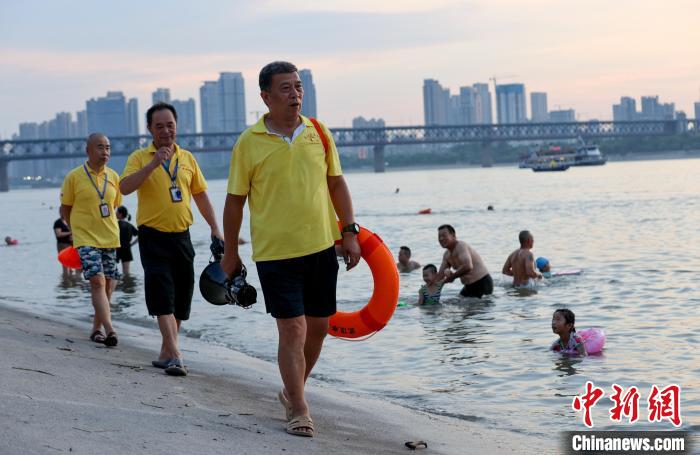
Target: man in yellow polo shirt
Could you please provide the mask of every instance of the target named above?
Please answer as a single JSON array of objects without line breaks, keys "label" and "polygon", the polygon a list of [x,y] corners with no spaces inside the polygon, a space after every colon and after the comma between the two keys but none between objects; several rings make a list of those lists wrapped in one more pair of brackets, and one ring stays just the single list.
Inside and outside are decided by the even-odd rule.
[{"label": "man in yellow polo shirt", "polygon": [[222,267],[230,278],[241,269],[237,238],[239,234],[246,198],[249,204],[253,258],[256,262],[267,311],[276,319],[279,336],[278,361],[284,387],[277,396],[285,408],[288,434],[313,437],[315,430],[304,394],[304,385],[320,354],[330,318],[336,311],[336,284],[338,265],[333,242],[341,236],[336,219],[336,214],[342,225],[343,252],[348,270],[359,262],[360,249],[356,236],[360,228],[355,224],[350,193],[343,177],[336,148],[328,129],[301,115],[303,88],[296,66],[287,62],[273,62],[262,68],[259,79],[262,98],[270,112],[242,134],[233,149],[224,214],[224,228],[227,239]]},{"label": "man in yellow polo shirt", "polygon": [[116,346],[119,341],[112,325],[109,302],[116,281],[119,277],[116,261],[116,248],[120,245],[118,224],[114,209],[121,204],[121,195],[119,189],[119,175],[106,165],[110,157],[110,142],[106,136],[96,132],[88,137],[86,151],[88,160],[68,173],[64,180],[61,191],[61,218],[67,221],[73,235],[73,244],[77,249],[80,257],[84,278],[90,281],[92,302],[95,312],[90,340],[110,346]]},{"label": "man in yellow polo shirt", "polygon": [[149,147],[134,151],[129,157],[119,186],[124,195],[137,191],[138,201],[137,220],[141,261],[144,269],[146,302],[149,314],[157,318],[162,337],[162,345],[158,359],[152,362],[154,366],[165,369],[166,374],[183,376],[187,374],[178,345],[178,332],[182,321],[189,319],[194,283],[193,261],[195,253],[190,239],[189,228],[193,222],[191,207],[191,198],[195,202],[200,212],[211,228],[211,236],[223,239],[218,227],[213,207],[206,193],[207,184],[193,155],[176,144],[177,114],[173,106],[166,103],[157,103],[147,110],[147,127],[153,139]]}]

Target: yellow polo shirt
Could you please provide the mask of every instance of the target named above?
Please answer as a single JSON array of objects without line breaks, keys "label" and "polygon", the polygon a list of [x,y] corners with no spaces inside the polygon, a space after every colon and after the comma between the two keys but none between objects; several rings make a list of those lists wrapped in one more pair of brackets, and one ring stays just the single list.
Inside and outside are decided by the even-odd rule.
[{"label": "yellow polo shirt", "polygon": [[319,135],[309,119],[302,116],[306,128],[290,144],[280,137],[268,133],[263,117],[254,125],[243,132],[233,149],[228,182],[228,193],[236,195],[247,195],[250,213],[251,235],[254,261],[278,260],[299,257],[321,251],[331,246],[340,236],[334,208],[329,194],[326,177],[342,175],[338,152],[328,129],[321,125],[329,143],[329,150],[325,152]]},{"label": "yellow polo shirt", "polygon": [[[116,248],[120,246],[118,222],[115,213],[114,208],[121,205],[122,199],[119,189],[119,175],[113,170],[105,166],[97,174],[86,164],[90,177],[86,174],[83,164],[69,172],[64,179],[61,191],[61,204],[72,207],[70,215],[70,225],[73,235],[73,243],[74,247],[89,246],[99,248]],[[107,182],[104,198],[104,203],[108,204],[110,213],[109,217],[102,217],[100,210],[101,201],[96,188],[91,182],[91,178],[101,193],[106,178]]]},{"label": "yellow polo shirt", "polygon": [[[136,219],[138,226],[144,225],[163,232],[182,232],[188,229],[193,223],[193,218],[191,210],[191,196],[207,190],[207,183],[194,157],[190,152],[175,145],[176,151],[171,158],[169,170],[172,176],[177,162],[178,168],[176,182],[181,191],[182,197],[182,202],[173,202],[170,194],[171,182],[170,177],[161,165],[152,172],[137,191],[138,206]],[[156,149],[152,142],[147,148],[135,150],[129,157],[122,175],[122,179],[138,171],[152,161]]]}]

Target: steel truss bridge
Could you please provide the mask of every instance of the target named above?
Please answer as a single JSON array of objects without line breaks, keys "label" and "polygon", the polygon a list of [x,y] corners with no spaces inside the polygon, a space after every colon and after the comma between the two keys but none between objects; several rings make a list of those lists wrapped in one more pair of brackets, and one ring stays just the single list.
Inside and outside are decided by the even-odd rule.
[{"label": "steel truss bridge", "polygon": [[[373,146],[375,172],[384,172],[384,150],[386,146],[451,143],[482,143],[486,156],[490,159],[490,144],[497,142],[524,141],[542,141],[581,138],[586,142],[609,138],[663,136],[682,134],[700,134],[700,118],[668,121],[635,121],[625,122],[601,121],[558,123],[537,123],[489,125],[411,126],[375,128],[331,128],[334,141],[338,147]],[[66,139],[24,140],[0,140],[0,191],[9,191],[7,165],[12,161],[80,158],[85,156],[85,138],[70,138]],[[221,133],[181,134],[176,139],[180,146],[195,153],[231,151],[241,132]],[[136,149],[147,146],[151,139],[149,135],[128,137],[110,137],[112,156],[126,156]]]}]

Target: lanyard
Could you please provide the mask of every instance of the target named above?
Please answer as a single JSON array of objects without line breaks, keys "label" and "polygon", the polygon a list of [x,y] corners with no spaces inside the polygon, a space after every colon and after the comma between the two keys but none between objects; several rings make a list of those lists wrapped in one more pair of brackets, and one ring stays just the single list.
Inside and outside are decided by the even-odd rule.
[{"label": "lanyard", "polygon": [[105,178],[102,191],[101,193],[96,183],[93,180],[88,170],[86,165],[84,164],[83,166],[86,174],[96,191],[102,203],[103,201],[104,203],[104,197],[106,193],[107,183],[108,178],[106,170],[105,173]]},{"label": "lanyard", "polygon": [[173,172],[173,174],[170,173],[168,166],[164,163],[162,163],[162,166],[165,171],[168,175],[171,181],[171,187],[175,188],[177,186],[176,182],[179,164],[179,157],[177,157],[176,160],[175,166]]}]

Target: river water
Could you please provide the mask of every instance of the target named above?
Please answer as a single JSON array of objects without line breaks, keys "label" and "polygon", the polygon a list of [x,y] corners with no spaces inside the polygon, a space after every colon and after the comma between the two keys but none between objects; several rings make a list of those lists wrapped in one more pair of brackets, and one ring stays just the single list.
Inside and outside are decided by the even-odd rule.
[{"label": "river water", "polygon": [[[700,159],[616,163],[545,174],[510,167],[419,170],[347,174],[359,223],[379,233],[394,254],[405,244],[412,248],[415,261],[439,265],[443,253],[437,242],[437,225],[448,223],[482,255],[496,282],[494,296],[482,299],[459,299],[457,283],[444,287],[442,305],[416,308],[417,291],[422,282],[420,271],[401,275],[401,305],[387,327],[367,341],[351,342],[329,338],[314,376],[320,385],[374,396],[426,411],[480,422],[485,425],[550,438],[565,430],[583,430],[582,416],[571,408],[572,397],[583,394],[586,381],[591,381],[606,394],[592,412],[595,429],[672,429],[669,422],[647,423],[647,397],[652,386],[681,385],[682,429],[697,430],[700,406],[698,353],[700,317],[698,227],[700,223]],[[56,259],[52,225],[57,216],[59,189],[35,189],[0,194],[0,234],[18,237],[20,246],[0,248],[0,302],[35,312],[88,319],[91,312],[88,288],[84,282],[63,279]],[[276,360],[276,327],[260,302],[249,310],[208,305],[196,289],[191,320],[184,325],[188,334],[272,361]],[[519,230],[530,229],[535,237],[535,254],[549,257],[555,269],[583,269],[583,275],[546,280],[532,296],[516,293],[500,273],[505,258],[516,247]],[[568,359],[547,350],[554,338],[550,326],[553,310],[565,306],[576,312],[577,328],[602,327],[608,336],[603,355]],[[116,321],[153,325],[143,302],[142,274],[136,246],[132,277],[120,284],[112,301]],[[371,293],[372,280],[368,268],[362,263],[355,271],[339,273],[338,308],[347,311],[363,307]],[[608,415],[613,384],[638,387],[640,419],[632,428],[629,423],[612,423]],[[197,254],[195,268],[200,271],[208,261],[208,229],[198,214],[191,233]],[[225,197],[225,181],[210,181],[210,197],[221,214]],[[259,284],[249,244],[240,247],[254,285]],[[136,196],[128,196],[124,204],[135,213]],[[431,215],[417,215],[424,207],[433,209]],[[247,209],[243,236],[248,238]]]}]

